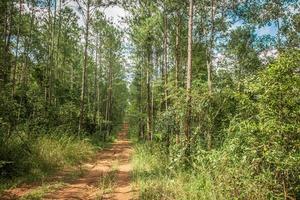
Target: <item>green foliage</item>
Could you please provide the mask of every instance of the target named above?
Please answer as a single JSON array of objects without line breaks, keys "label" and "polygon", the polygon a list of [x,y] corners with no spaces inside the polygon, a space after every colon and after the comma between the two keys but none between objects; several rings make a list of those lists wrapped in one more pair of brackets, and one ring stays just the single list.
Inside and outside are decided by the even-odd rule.
[{"label": "green foliage", "polygon": [[44,195],[48,193],[53,192],[59,189],[65,185],[62,183],[55,183],[53,184],[46,184],[39,187],[31,191],[20,198],[20,200],[42,200]]},{"label": "green foliage", "polygon": [[269,189],[273,191],[273,196],[282,197],[283,194],[295,194],[299,193],[299,164],[300,160],[299,153],[299,145],[300,140],[299,133],[299,114],[300,110],[299,101],[299,92],[300,78],[297,71],[299,66],[300,58],[299,51],[292,51],[283,55],[255,78],[249,81],[245,89],[246,93],[240,99],[240,112],[250,112],[252,117],[246,117],[242,115],[236,117],[232,122],[228,129],[229,134],[228,145],[233,148],[231,154],[238,158],[246,161],[255,173],[262,174],[269,173],[273,180]]},{"label": "green foliage", "polygon": [[[240,81],[240,86],[234,86],[235,80],[230,78],[220,81],[218,87],[223,88],[209,95],[206,88],[206,84],[198,80],[194,81],[198,87],[192,91],[192,123],[191,156],[187,158],[185,152],[187,146],[183,135],[184,127],[184,121],[185,99],[180,90],[174,90],[169,86],[171,92],[170,99],[172,103],[168,110],[158,111],[155,121],[154,143],[137,144],[134,159],[135,170],[134,175],[137,186],[140,190],[140,199],[282,199],[286,197],[295,198],[299,192],[299,164],[300,160],[299,115],[300,111],[299,102],[299,90],[300,80],[299,71],[300,55],[298,50],[292,50],[285,53],[264,69]],[[212,135],[212,150],[208,149],[207,133]],[[136,119],[132,118],[133,122],[132,132],[136,132],[138,128]],[[180,143],[175,137],[178,133]],[[225,74],[219,74],[220,78]]]},{"label": "green foliage", "polygon": [[89,139],[81,139],[70,134],[62,133],[54,133],[45,135],[41,134],[35,136],[20,132],[19,134],[15,134],[4,142],[2,140],[0,151],[2,162],[1,169],[0,167],[1,177],[6,178],[24,175],[28,177],[43,178],[48,173],[55,171],[60,168],[68,165],[72,166],[77,165],[93,156],[95,148],[91,143]]}]

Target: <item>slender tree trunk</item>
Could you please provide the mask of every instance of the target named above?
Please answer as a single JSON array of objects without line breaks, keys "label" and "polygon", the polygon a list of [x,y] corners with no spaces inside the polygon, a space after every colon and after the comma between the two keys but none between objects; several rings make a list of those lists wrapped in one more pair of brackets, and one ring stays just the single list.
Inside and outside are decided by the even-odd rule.
[{"label": "slender tree trunk", "polygon": [[152,138],[152,129],[151,124],[152,126],[151,115],[151,92],[150,77],[151,77],[150,73],[150,69],[152,65],[152,60],[151,62],[152,57],[151,54],[152,54],[150,49],[148,52],[148,65],[146,70],[147,92],[147,130],[148,140],[151,140]]},{"label": "slender tree trunk", "polygon": [[212,87],[212,65],[213,53],[214,35],[214,25],[215,7],[214,9],[215,4],[214,0],[211,0],[211,24],[212,22],[211,29],[211,34],[208,47],[208,56],[207,60],[208,60],[207,64],[208,82],[208,87],[209,95],[212,95],[213,90]]},{"label": "slender tree trunk", "polygon": [[[97,89],[98,87],[97,98],[97,107],[98,105],[97,111],[98,121],[98,125],[101,125],[100,116],[101,115],[100,111],[100,107],[101,103],[100,96],[101,91],[99,90],[101,90],[100,85],[100,80],[102,71],[101,68],[101,45],[102,47],[101,42],[101,36],[99,39],[99,44],[98,51],[99,49],[98,57],[99,55],[98,62],[98,69],[99,71],[98,76],[98,80],[97,85],[98,85]],[[101,132],[101,128],[100,126],[100,130]]]},{"label": "slender tree trunk", "polygon": [[[111,61],[109,65],[108,68],[108,83],[107,96],[106,113],[107,130],[107,136],[109,136],[111,131],[111,116],[112,100],[112,66],[113,68]],[[111,51],[110,54],[111,56]],[[111,58],[109,59],[111,60]],[[106,139],[106,136],[105,137]]]},{"label": "slender tree trunk", "polygon": [[160,72],[161,76],[161,80],[162,84],[161,85],[161,89],[163,92],[162,96],[161,94],[160,110],[161,111],[163,111],[165,108],[165,95],[164,90],[165,92],[164,87],[164,54],[160,54],[159,59]]},{"label": "slender tree trunk", "polygon": [[97,35],[96,38],[96,43],[95,54],[96,52],[95,59],[94,76],[94,106],[93,119],[93,123],[96,124],[96,118],[98,111],[97,112],[98,106],[97,107],[98,99],[98,93],[97,95],[98,89],[98,47],[99,35]]},{"label": "slender tree trunk", "polygon": [[[22,61],[25,63],[22,65],[23,71],[24,72],[20,75],[19,82],[20,83],[23,85],[27,85],[27,75],[29,59],[29,53],[31,46],[32,38],[32,34],[34,23],[35,15],[34,11],[35,5],[35,0],[32,0],[31,3],[32,4],[31,7],[32,8],[31,15],[29,31],[29,37],[26,37],[25,40],[25,47],[24,51],[25,57],[25,61]],[[19,121],[21,113],[21,109],[23,102],[23,96],[21,96],[20,101],[20,107],[18,111],[18,121]],[[33,112],[33,116],[35,113],[36,112]],[[28,6],[29,8],[29,5]]]},{"label": "slender tree trunk", "polygon": [[51,19],[51,37],[50,58],[49,75],[49,105],[52,105],[53,101],[53,97],[55,93],[54,90],[55,90],[54,86],[55,74],[55,68],[56,68],[54,59],[55,43],[55,38],[56,22],[57,4],[57,0],[50,0],[54,2],[54,10],[53,23]]},{"label": "slender tree trunk", "polygon": [[85,111],[84,109],[85,105],[86,87],[87,69],[88,57],[88,48],[89,32],[90,14],[90,0],[87,0],[87,9],[85,34],[85,38],[84,57],[84,64],[82,72],[82,85],[81,89],[80,108],[80,113],[79,128],[79,132],[81,131],[83,127]]},{"label": "slender tree trunk", "polygon": [[[110,91],[109,86],[110,84],[108,83],[107,93],[106,102],[105,117],[106,126],[105,124],[106,129],[106,133],[104,133],[104,141],[106,141],[106,137],[109,133],[109,89]],[[109,80],[109,74],[108,76],[108,82]]]},{"label": "slender tree trunk", "polygon": [[32,37],[32,33],[34,24],[35,16],[34,10],[35,8],[35,4],[36,0],[32,0],[31,2],[32,4],[32,8],[30,24],[29,36],[30,37],[25,40],[26,45],[25,43],[25,63],[23,71],[24,75],[25,76],[23,80],[24,84],[27,84],[27,78],[26,74],[28,70],[29,55],[30,47],[31,49]]},{"label": "slender tree trunk", "polygon": [[179,14],[179,11],[177,11],[177,17],[176,30],[176,34],[175,51],[175,85],[178,90],[179,74],[179,68],[181,60],[180,53],[180,43],[181,27],[181,18]]},{"label": "slender tree trunk", "polygon": [[151,135],[151,140],[150,138],[151,142],[153,140],[153,136],[154,122],[154,84],[152,80],[151,85],[152,90],[151,95],[151,125],[152,129],[151,127],[152,130]]},{"label": "slender tree trunk", "polygon": [[[50,94],[49,90],[50,74],[51,56],[51,39],[52,37],[48,37],[47,39],[48,43],[47,56],[47,61],[44,73],[44,99],[46,106],[45,105],[46,111],[48,106],[48,101]],[[51,35],[52,36],[52,27],[51,10],[51,5],[52,0],[48,0],[48,29]],[[45,113],[46,115],[46,112]]]},{"label": "slender tree trunk", "polygon": [[193,38],[192,34],[193,30],[193,2],[194,4],[193,0],[189,0],[189,14],[188,33],[188,54],[187,67],[186,86],[186,94],[187,102],[185,128],[185,133],[188,145],[190,141],[190,133],[191,113],[191,98],[192,100],[191,94],[192,74],[192,46]]},{"label": "slender tree trunk", "polygon": [[[208,47],[207,48],[208,55],[207,56],[207,69],[208,79],[207,84],[208,82],[208,89],[209,95],[210,97],[213,93],[212,82],[212,73],[213,57],[214,39],[215,30],[214,32],[215,13],[215,5],[216,7],[214,0],[211,0],[211,33]],[[211,150],[212,142],[212,137],[211,128],[209,128],[209,130],[207,132],[207,149],[210,150]],[[209,127],[211,127],[212,119],[210,119]]]},{"label": "slender tree trunk", "polygon": [[164,73],[164,92],[165,110],[169,109],[168,108],[168,31],[167,29],[168,25],[168,21],[166,13],[164,16]]},{"label": "slender tree trunk", "polygon": [[12,96],[16,95],[15,94],[16,77],[16,71],[18,62],[19,48],[20,29],[21,23],[22,6],[23,1],[21,0],[19,0],[19,9],[18,24],[17,35],[16,46],[15,61],[13,70],[12,85]]},{"label": "slender tree trunk", "polygon": [[[4,37],[3,57],[3,66],[1,70],[0,79],[0,87],[2,87],[8,83],[9,81],[10,74],[11,68],[10,55],[9,50],[10,52],[11,39],[12,29],[13,11],[14,6],[12,0],[9,5],[5,6],[8,8],[7,11],[7,16],[5,20]],[[2,81],[2,85],[1,83]]]},{"label": "slender tree trunk", "polygon": [[[180,52],[180,44],[181,26],[181,17],[178,9],[177,14],[176,32],[175,51],[175,86],[177,90],[179,87],[179,69],[181,61]],[[177,145],[180,141],[180,132],[177,128],[177,125],[175,128],[176,140]],[[176,113],[176,122],[180,120],[178,120],[178,115]]]},{"label": "slender tree trunk", "polygon": [[[139,99],[139,111],[140,115],[144,112],[143,111],[143,104],[142,99],[143,101],[143,71],[141,66],[140,68],[140,82]],[[139,133],[140,139],[144,139],[143,122],[143,118],[140,116],[139,119]]]},{"label": "slender tree trunk", "polygon": [[70,88],[73,93],[74,78],[74,70],[72,65],[70,65],[70,72],[71,70],[70,75]]},{"label": "slender tree trunk", "polygon": [[[62,13],[61,14],[62,8],[62,0],[59,0],[59,11],[58,9],[59,13],[58,26],[57,41],[56,48],[56,53],[55,58],[56,56],[56,62],[54,67],[54,71],[53,76],[55,81],[58,77],[59,80],[59,70],[58,72],[59,68],[60,56],[59,51],[60,45],[61,29]],[[55,104],[56,106],[56,95],[54,98]],[[55,92],[55,83],[54,85],[54,94]],[[66,60],[62,61],[65,62],[65,61]],[[65,59],[64,57],[63,59]],[[63,66],[65,66],[64,64]]]}]

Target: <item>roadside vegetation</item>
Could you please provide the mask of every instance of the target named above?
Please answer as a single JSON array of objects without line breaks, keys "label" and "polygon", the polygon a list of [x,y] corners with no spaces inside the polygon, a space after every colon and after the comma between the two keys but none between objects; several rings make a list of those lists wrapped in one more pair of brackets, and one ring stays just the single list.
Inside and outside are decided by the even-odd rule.
[{"label": "roadside vegetation", "polygon": [[300,103],[300,79],[299,66],[300,62],[299,11],[295,1],[207,1],[199,0],[173,1],[141,1],[135,6],[129,4],[128,8],[133,16],[130,22],[130,35],[133,42],[132,54],[134,71],[133,80],[130,89],[130,106],[128,110],[130,132],[136,141],[133,175],[140,199],[174,200],[201,199],[205,200],[234,199],[260,200],[275,199],[294,200],[300,198]]},{"label": "roadside vegetation", "polygon": [[[219,108],[211,114],[220,115],[221,121],[217,120],[211,123],[199,121],[192,130],[192,137],[188,144],[184,135],[180,134],[179,141],[173,133],[167,141],[165,127],[173,126],[163,125],[166,120],[175,120],[164,115],[156,117],[164,119],[156,122],[157,127],[154,131],[153,141],[138,138],[139,127],[131,123],[131,134],[136,142],[133,160],[134,169],[133,176],[136,186],[139,190],[139,199],[169,199],[178,199],[182,200],[191,199],[281,199],[296,199],[299,195],[299,165],[300,161],[299,152],[299,115],[300,108],[297,102],[299,102],[300,78],[296,71],[300,62],[300,52],[292,52],[284,54],[268,67],[249,79],[245,80],[244,92],[235,92],[229,88],[217,95],[222,95],[222,108]],[[214,148],[207,149],[207,141],[201,131],[211,130],[213,126],[212,135],[216,134],[213,141]],[[199,103],[193,113],[200,111],[205,113],[206,105]],[[198,98],[203,101],[205,97],[203,93]],[[217,101],[218,96],[214,96],[210,101]],[[230,99],[236,103],[231,104]]]},{"label": "roadside vegetation", "polygon": [[[254,199],[291,200],[300,199],[300,9],[298,0],[66,0],[0,0],[0,192],[27,182],[42,182],[57,172],[66,168],[77,166],[92,159],[96,152],[110,142],[121,124],[128,121],[131,136],[135,142],[134,168],[133,177],[140,199],[174,200],[201,199],[206,200],[233,199],[250,200]],[[99,186],[104,188],[103,192],[111,192],[116,178],[115,170],[113,169],[99,181]],[[38,188],[26,198],[42,198],[42,193],[56,188],[46,184]],[[119,10],[117,20],[108,18],[105,12]]]},{"label": "roadside vegetation", "polygon": [[92,6],[98,8],[105,6],[95,1],[73,1],[78,8],[84,8],[78,13],[86,19],[81,24],[74,9],[65,5],[66,1],[5,0],[0,2],[0,108],[0,193],[5,189],[15,187],[25,182],[42,182],[57,172],[66,168],[78,166],[92,159],[95,153],[113,140],[114,134],[122,123],[127,103],[127,92],[124,65],[121,55],[123,50],[121,31],[108,20],[99,9],[89,12]]}]

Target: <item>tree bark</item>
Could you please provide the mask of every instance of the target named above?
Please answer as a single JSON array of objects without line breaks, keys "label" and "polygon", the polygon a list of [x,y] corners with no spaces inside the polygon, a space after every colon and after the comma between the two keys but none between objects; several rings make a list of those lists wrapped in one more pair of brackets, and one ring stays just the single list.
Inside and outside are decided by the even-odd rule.
[{"label": "tree bark", "polygon": [[212,85],[212,63],[213,55],[212,57],[213,52],[214,36],[214,22],[215,10],[214,6],[215,6],[214,0],[211,0],[211,34],[208,47],[207,64],[208,82],[208,87],[209,95],[212,95],[213,90]]},{"label": "tree bark", "polygon": [[191,113],[191,98],[192,100],[191,94],[192,74],[192,50],[193,38],[192,34],[193,30],[193,2],[194,4],[193,0],[189,0],[189,13],[188,32],[188,54],[187,67],[186,86],[186,99],[187,105],[185,125],[185,134],[187,141],[188,145],[190,141],[190,133]]},{"label": "tree bark", "polygon": [[[209,45],[207,45],[207,66],[208,82],[207,80],[209,96],[211,97],[212,93],[213,95],[212,80],[212,68],[213,62],[212,64],[213,58],[214,39],[214,33],[215,33],[214,29],[215,13],[215,4],[214,0],[211,0],[211,33],[209,43]],[[210,150],[211,150],[212,142],[212,135],[210,127],[209,130],[207,132],[207,149]]]},{"label": "tree bark", "polygon": [[14,8],[13,1],[12,1],[6,6],[8,11],[6,14],[7,16],[5,20],[4,34],[4,38],[3,57],[3,66],[1,70],[0,79],[0,89],[6,85],[9,81],[10,74],[11,68],[10,58],[10,54],[11,36],[12,23],[13,9]]},{"label": "tree bark", "polygon": [[[98,125],[101,125],[100,117],[101,114],[100,109],[100,104],[101,106],[100,100],[101,102],[100,98],[101,89],[100,86],[100,80],[102,71],[101,68],[101,52],[102,54],[101,49],[101,37],[100,35],[99,41],[99,45],[98,60],[98,69],[99,71],[98,76],[98,80],[97,85],[98,85],[97,89],[98,87],[97,98],[97,108],[98,106],[97,111],[98,121]],[[101,130],[101,126],[100,127],[100,132]]]},{"label": "tree bark", "polygon": [[150,80],[151,76],[150,73],[150,69],[152,65],[151,56],[152,54],[150,49],[148,52],[148,65],[146,70],[147,92],[147,130],[148,140],[152,140],[152,129],[151,124],[152,126],[151,113],[151,89]]},{"label": "tree bark", "polygon": [[85,105],[86,87],[87,70],[88,56],[88,46],[89,32],[90,14],[90,0],[87,0],[87,8],[86,23],[85,34],[85,38],[84,57],[84,63],[82,73],[81,93],[80,104],[80,113],[79,128],[79,132],[81,131],[83,127],[85,111],[84,109]]},{"label": "tree bark", "polygon": [[16,77],[16,71],[18,62],[19,48],[20,29],[21,23],[22,6],[22,2],[24,1],[20,0],[19,1],[19,11],[18,22],[17,35],[16,46],[15,61],[13,70],[12,85],[12,97],[15,96]]},{"label": "tree bark", "polygon": [[[112,104],[112,91],[113,77],[112,66],[113,68],[112,60],[111,56],[110,56],[109,60],[110,62],[108,66],[108,77],[107,79],[108,83],[107,94],[106,111],[106,122],[107,124],[106,129],[107,133],[104,137],[106,140],[106,137],[110,135],[111,131],[111,121]],[[112,52],[109,54],[112,55]]]},{"label": "tree bark", "polygon": [[143,71],[141,65],[140,67],[140,78],[139,82],[140,80],[139,97],[139,111],[140,115],[139,120],[139,136],[141,140],[144,139],[144,131],[143,118],[141,116],[143,112],[143,101],[142,103],[143,97]]},{"label": "tree bark", "polygon": [[164,92],[165,110],[169,109],[168,108],[168,32],[167,31],[168,21],[166,13],[164,16],[164,49],[164,71],[163,69],[164,77]]},{"label": "tree bark", "polygon": [[180,42],[181,26],[181,17],[179,13],[179,11],[177,11],[177,18],[176,29],[176,33],[175,50],[175,84],[176,88],[178,88],[179,76],[179,68],[181,60],[180,53]]},{"label": "tree bark", "polygon": [[97,34],[96,39],[95,58],[94,76],[94,106],[93,119],[93,123],[96,124],[96,119],[98,111],[98,86],[99,88],[98,81],[98,48],[99,34]]}]

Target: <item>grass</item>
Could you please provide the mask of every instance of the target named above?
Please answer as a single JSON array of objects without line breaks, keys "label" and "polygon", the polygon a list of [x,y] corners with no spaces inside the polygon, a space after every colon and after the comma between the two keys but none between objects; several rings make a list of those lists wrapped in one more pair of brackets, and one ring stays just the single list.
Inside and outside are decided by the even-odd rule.
[{"label": "grass", "polygon": [[195,200],[193,199],[201,200],[208,200],[219,199],[212,189],[212,182],[208,176],[202,176],[206,173],[198,174],[188,169],[180,168],[173,168],[170,164],[170,159],[163,152],[161,148],[158,144],[135,144],[135,154],[133,158],[134,169],[133,174],[135,184],[139,191],[139,200]]},{"label": "grass", "polygon": [[[31,135],[23,133],[13,135],[15,137],[10,137],[4,144],[0,144],[0,158],[4,161],[10,161],[3,163],[0,167],[0,195],[5,190],[13,187],[17,187],[20,183],[41,182],[45,180],[51,175],[55,173],[59,170],[73,166],[81,166],[81,164],[91,160],[97,151],[107,146],[110,143],[105,143],[101,141],[101,138],[94,136],[83,136],[79,137],[71,134],[61,133],[44,134],[36,135]],[[78,176],[78,174],[74,174],[74,176]]]},{"label": "grass", "polygon": [[113,190],[115,186],[117,179],[118,162],[116,160],[116,162],[112,164],[112,166],[108,172],[103,172],[103,173],[100,178],[98,183],[98,187],[101,191],[102,192],[98,195],[97,199],[103,199],[103,197],[105,194],[113,192]]},{"label": "grass", "polygon": [[40,200],[48,193],[53,192],[64,186],[66,184],[60,183],[55,183],[53,184],[45,184],[39,187],[32,190],[28,193],[21,197],[20,200]]},{"label": "grass", "polygon": [[139,192],[139,200],[146,200],[213,200],[244,199],[250,200],[259,199],[270,199],[268,195],[268,184],[266,183],[271,181],[266,177],[259,179],[253,176],[246,166],[231,166],[222,161],[226,158],[213,152],[205,158],[195,157],[194,166],[186,166],[178,160],[176,165],[172,159],[173,154],[165,155],[163,147],[155,143],[145,143],[141,144],[137,143],[135,146],[135,153],[133,156],[133,166],[134,164],[133,175],[134,183]]}]

